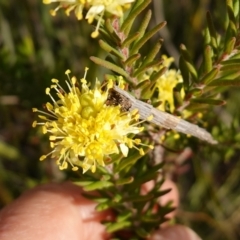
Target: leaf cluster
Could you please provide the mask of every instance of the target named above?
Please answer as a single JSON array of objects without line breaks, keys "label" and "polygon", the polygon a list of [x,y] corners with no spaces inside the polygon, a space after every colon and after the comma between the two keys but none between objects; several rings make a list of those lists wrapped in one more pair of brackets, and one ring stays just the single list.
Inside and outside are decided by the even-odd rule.
[{"label": "leaf cluster", "polygon": [[215,29],[214,22],[209,11],[206,16],[207,26],[204,32],[204,43],[202,61],[199,67],[194,64],[192,60],[189,52],[183,44],[180,47],[181,56],[179,61],[179,65],[184,81],[184,87],[186,94],[185,100],[187,103],[187,110],[196,111],[206,109],[208,105],[222,105],[226,102],[218,95],[231,87],[235,87],[240,86],[240,75],[238,70],[240,66],[240,56],[239,47],[240,49],[239,40],[239,1],[231,1],[227,1],[227,17],[225,25],[225,34],[220,35]]},{"label": "leaf cluster", "polygon": [[[171,204],[161,205],[158,198],[172,190],[170,189],[160,189],[164,181],[162,177],[161,170],[163,166],[163,162],[155,165],[149,164],[148,157],[140,157],[136,151],[132,151],[127,158],[117,157],[111,160],[113,164],[111,169],[100,167],[98,167],[96,174],[88,173],[81,177],[82,179],[76,181],[75,184],[83,187],[85,196],[97,202],[96,211],[102,211],[108,209],[112,211],[114,218],[109,221],[105,221],[104,223],[108,232],[112,233],[115,238],[113,239],[123,239],[127,237],[127,239],[145,239],[149,237],[151,232],[159,228],[159,225],[166,221],[168,219],[164,216],[174,209]],[[143,193],[143,185],[150,180],[154,181],[154,186],[148,193]],[[97,193],[91,192],[97,190]]]}]

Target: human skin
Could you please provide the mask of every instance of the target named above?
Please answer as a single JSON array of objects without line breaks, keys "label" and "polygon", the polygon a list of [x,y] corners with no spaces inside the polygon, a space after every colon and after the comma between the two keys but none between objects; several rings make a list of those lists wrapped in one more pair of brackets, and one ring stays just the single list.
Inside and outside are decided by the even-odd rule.
[{"label": "human skin", "polygon": [[[81,195],[82,189],[70,183],[66,183],[60,184],[52,183],[50,184],[42,185],[28,191],[3,209],[0,213],[0,239],[3,240],[15,239],[20,240],[67,240],[106,240],[110,237],[106,232],[104,227],[100,222],[105,219],[111,218],[111,212],[107,211],[99,213],[94,210],[96,204]],[[150,240],[196,240],[200,239],[193,231],[183,226],[177,225],[173,226],[167,226],[153,234]],[[161,199],[162,204],[172,199],[174,204],[178,205],[178,192],[176,186],[170,181],[165,181],[162,189],[172,188],[172,190],[168,195]],[[148,185],[144,186],[147,190]]]}]

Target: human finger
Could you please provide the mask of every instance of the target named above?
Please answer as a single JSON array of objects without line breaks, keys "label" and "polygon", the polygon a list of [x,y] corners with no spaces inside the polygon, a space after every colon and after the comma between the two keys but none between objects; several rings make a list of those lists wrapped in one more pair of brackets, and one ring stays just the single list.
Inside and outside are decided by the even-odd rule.
[{"label": "human finger", "polygon": [[170,226],[155,232],[149,240],[201,240],[201,239],[194,231],[187,227],[179,225],[173,225],[175,226]]},{"label": "human finger", "polygon": [[100,222],[109,216],[107,212],[96,212],[95,209],[96,204],[82,196],[80,188],[70,183],[65,183],[63,184],[49,184],[40,186],[32,190],[28,191],[16,200],[3,209],[0,213],[0,240],[6,240],[13,239],[24,240],[41,239],[48,240],[57,239],[86,240],[99,240],[108,239],[108,235],[105,230],[104,226]]}]

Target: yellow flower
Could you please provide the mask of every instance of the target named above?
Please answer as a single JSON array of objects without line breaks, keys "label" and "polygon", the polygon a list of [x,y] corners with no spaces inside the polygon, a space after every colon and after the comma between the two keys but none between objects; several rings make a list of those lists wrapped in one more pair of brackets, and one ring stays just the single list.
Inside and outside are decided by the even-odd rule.
[{"label": "yellow flower", "polygon": [[[155,86],[155,90],[157,87],[158,91],[158,100],[162,102],[160,106],[158,108],[163,111],[165,111],[165,104],[168,103],[170,108],[170,111],[173,112],[175,107],[174,105],[173,90],[176,85],[181,82],[183,82],[182,76],[179,71],[177,71],[174,69],[167,69],[167,70],[157,81]],[[163,62],[162,67],[160,68],[165,67],[169,68],[170,64],[175,60],[172,58],[167,58],[166,56],[162,56]],[[182,88],[181,94],[183,98],[184,96],[184,90]]]},{"label": "yellow flower", "polygon": [[46,111],[41,111],[35,108],[32,111],[40,113],[38,116],[42,122],[34,122],[32,126],[41,125],[44,134],[49,133],[50,146],[54,149],[48,154],[41,156],[40,160],[44,160],[49,155],[53,158],[57,158],[57,163],[60,169],[66,169],[70,164],[73,170],[77,170],[80,166],[84,172],[90,169],[93,173],[96,169],[97,164],[104,166],[106,160],[112,154],[117,154],[121,153],[126,157],[130,148],[136,148],[143,155],[143,148],[138,148],[137,145],[143,145],[139,139],[133,139],[127,136],[141,132],[143,128],[138,126],[140,122],[138,122],[139,116],[136,111],[121,112],[121,106],[112,106],[106,104],[109,90],[113,87],[113,82],[109,81],[105,87],[101,86],[99,81],[97,81],[94,89],[90,89],[85,78],[87,72],[87,68],[84,77],[81,81],[80,87],[75,77],[69,78],[70,70],[65,71],[68,78],[66,82],[68,89],[68,93],[61,87],[56,79],[52,79],[53,85],[50,87],[55,90],[58,100],[55,100],[53,96],[50,92],[50,88],[46,89],[46,93],[51,98],[53,103],[46,103]]},{"label": "yellow flower", "polygon": [[55,16],[57,11],[61,8],[65,8],[65,11],[68,16],[72,10],[73,12],[73,9],[78,20],[81,20],[83,17],[83,8],[88,9],[85,19],[86,18],[90,24],[92,23],[94,19],[98,19],[96,30],[92,33],[92,37],[94,38],[98,36],[99,32],[99,28],[101,23],[102,18],[105,12],[107,12],[120,18],[123,14],[124,10],[130,7],[130,3],[134,2],[136,0],[43,0],[43,3],[48,4],[55,2],[59,2],[59,3],[58,7],[54,9],[51,13],[54,17]]}]

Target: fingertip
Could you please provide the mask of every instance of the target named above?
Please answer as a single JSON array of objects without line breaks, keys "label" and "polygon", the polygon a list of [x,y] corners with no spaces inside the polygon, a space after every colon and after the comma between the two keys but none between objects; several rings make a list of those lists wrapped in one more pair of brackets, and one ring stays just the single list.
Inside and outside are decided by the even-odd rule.
[{"label": "fingertip", "polygon": [[201,239],[194,231],[187,227],[179,225],[174,225],[176,226],[170,226],[163,229],[155,232],[150,239],[151,240],[201,240]]},{"label": "fingertip", "polygon": [[70,183],[58,184],[53,183],[40,186],[32,190],[28,191],[15,201],[6,207],[0,214],[0,240],[11,239],[25,240],[32,239],[39,240],[46,239],[70,239],[74,240],[83,239],[92,239],[97,240],[108,239],[103,225],[99,222],[107,218],[107,212],[103,212],[99,213],[95,211],[95,204],[81,195],[81,189],[78,187]]}]

